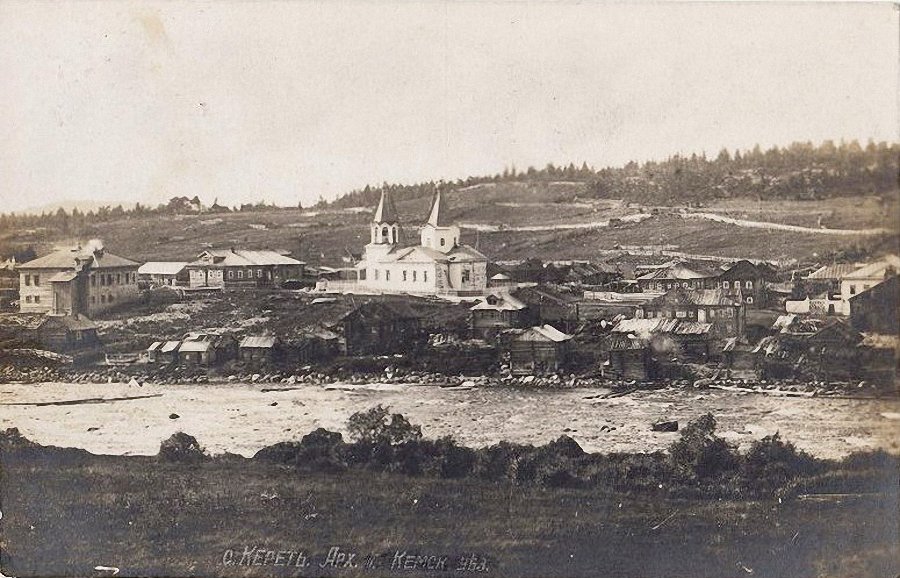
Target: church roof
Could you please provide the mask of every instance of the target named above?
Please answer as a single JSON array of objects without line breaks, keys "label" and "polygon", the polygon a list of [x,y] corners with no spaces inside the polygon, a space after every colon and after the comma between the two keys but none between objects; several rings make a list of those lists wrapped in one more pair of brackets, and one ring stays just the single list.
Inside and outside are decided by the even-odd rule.
[{"label": "church roof", "polygon": [[446,254],[435,249],[419,245],[409,247],[397,248],[390,251],[381,261],[404,261],[419,262],[423,261],[446,262],[486,261],[487,257],[475,249],[466,245],[456,246]]},{"label": "church roof", "polygon": [[373,219],[374,223],[395,223],[399,221],[398,214],[392,198],[387,192],[383,190]]},{"label": "church roof", "polygon": [[441,191],[436,191],[431,210],[426,224],[436,227],[446,227],[451,225],[448,220],[447,216],[447,212],[445,208]]}]

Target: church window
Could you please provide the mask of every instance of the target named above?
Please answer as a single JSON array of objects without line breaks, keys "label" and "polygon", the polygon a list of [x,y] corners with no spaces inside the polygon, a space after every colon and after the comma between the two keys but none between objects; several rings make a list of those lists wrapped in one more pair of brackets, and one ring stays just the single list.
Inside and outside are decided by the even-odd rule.
[{"label": "church window", "polygon": [[417,271],[414,270],[412,273],[412,281],[415,282],[417,281]]},{"label": "church window", "polygon": [[375,269],[374,272],[374,280],[379,280],[379,270]]},{"label": "church window", "polygon": [[428,280],[428,275],[427,271],[423,271],[423,282],[427,282]]},{"label": "church window", "polygon": [[402,272],[403,281],[406,282],[407,280],[407,272],[408,271],[404,270]]},{"label": "church window", "polygon": [[442,236],[440,240],[440,245],[441,247],[445,246],[445,240]]},{"label": "church window", "polygon": [[390,281],[390,270],[385,270],[385,279],[386,281]]}]

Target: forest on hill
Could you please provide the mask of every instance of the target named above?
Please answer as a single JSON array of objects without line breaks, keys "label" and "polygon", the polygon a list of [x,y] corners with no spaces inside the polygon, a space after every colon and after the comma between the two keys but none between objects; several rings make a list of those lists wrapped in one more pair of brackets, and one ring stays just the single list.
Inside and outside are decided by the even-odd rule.
[{"label": "forest on hill", "polygon": [[387,184],[355,190],[325,205],[338,208],[375,205],[382,191],[389,191],[397,202],[432,195],[438,187],[457,189],[492,183],[540,181],[548,182],[563,181],[584,184],[580,198],[617,199],[654,204],[698,202],[731,198],[798,200],[812,200],[859,195],[880,195],[897,191],[900,168],[900,143],[871,142],[864,147],[857,141],[835,143],[829,140],[817,146],[808,141],[764,150],[758,145],[747,151],[722,149],[714,159],[703,154],[675,155],[663,161],[631,162],[621,167],[609,167],[596,170],[584,163],[578,168],[574,163],[559,167],[549,164],[540,170],[530,166],[522,172],[511,166],[497,175],[460,179],[452,183],[427,182],[410,185]]},{"label": "forest on hill", "polygon": [[[818,146],[808,142],[763,150],[758,146],[746,151],[721,150],[715,158],[694,154],[689,156],[675,155],[663,161],[630,162],[622,167],[595,169],[584,163],[558,167],[550,163],[540,170],[530,166],[523,171],[510,167],[493,176],[470,177],[452,182],[429,182],[407,185],[385,183],[352,191],[329,202],[323,199],[316,205],[316,209],[340,209],[375,206],[382,191],[389,191],[397,203],[431,197],[438,188],[469,194],[476,203],[485,186],[506,185],[506,197],[515,200],[523,185],[533,192],[549,190],[551,184],[570,184],[563,193],[557,192],[543,200],[550,202],[598,199],[618,199],[652,205],[699,203],[723,199],[782,200],[819,200],[860,195],[897,196],[900,167],[900,143],[870,142],[863,148],[857,141],[835,143],[827,140]],[[66,235],[78,235],[100,223],[160,216],[199,214],[248,213],[277,210],[276,206],[260,201],[230,208],[219,204],[217,199],[209,206],[204,206],[198,197],[179,196],[155,207],[138,204],[130,208],[106,206],[86,211],[64,209],[40,214],[0,214],[0,232],[22,231],[31,228],[45,228]]]}]

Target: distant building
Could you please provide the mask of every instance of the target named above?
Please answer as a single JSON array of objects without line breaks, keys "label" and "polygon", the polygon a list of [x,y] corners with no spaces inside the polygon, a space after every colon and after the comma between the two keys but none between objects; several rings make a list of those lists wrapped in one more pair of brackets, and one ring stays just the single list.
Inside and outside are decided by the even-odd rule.
[{"label": "distant building", "polygon": [[724,290],[732,294],[737,294],[739,290],[742,299],[748,307],[760,307],[766,302],[766,294],[765,290],[767,281],[771,278],[771,270],[767,267],[756,265],[746,260],[740,260],[730,266],[715,279],[715,288]]},{"label": "distant building", "polygon": [[0,341],[9,341],[18,342],[16,346],[34,346],[60,353],[71,354],[99,349],[101,345],[99,339],[96,325],[83,315],[54,316],[32,313],[9,313],[0,315]]},{"label": "distant building", "polygon": [[514,375],[544,375],[556,373],[565,369],[571,350],[571,335],[565,334],[550,325],[546,324],[522,330],[511,330],[505,337],[505,347],[509,356],[510,372]]},{"label": "distant building", "polygon": [[449,223],[441,192],[436,193],[428,219],[420,232],[420,244],[412,246],[403,246],[400,238],[401,232],[398,214],[388,193],[383,192],[370,227],[370,243],[366,245],[363,258],[357,266],[359,270],[359,285],[369,290],[383,293],[461,296],[476,296],[484,294],[487,283],[487,258],[473,247],[460,244],[460,227]]},{"label": "distant building", "polygon": [[20,278],[20,311],[61,315],[86,315],[90,317],[114,306],[133,301],[138,297],[137,273],[138,263],[107,252],[101,245],[95,244],[86,248],[63,249],[20,265],[18,269]]},{"label": "distant building", "polygon": [[693,289],[707,289],[714,283],[719,271],[710,271],[696,267],[692,267],[682,263],[677,262],[658,267],[637,277],[637,282],[643,292],[665,292],[676,288]]},{"label": "distant building", "polygon": [[195,261],[188,263],[186,267],[189,277],[189,286],[193,288],[208,287],[239,288],[270,287],[279,287],[284,281],[302,278],[305,263],[271,250],[209,249],[201,253]]},{"label": "distant building", "polygon": [[157,287],[164,286],[188,286],[190,277],[187,268],[188,262],[148,262],[141,265],[138,269],[138,279],[139,283]]},{"label": "distant building", "polygon": [[729,295],[724,289],[712,289],[690,290],[679,287],[638,307],[636,318],[653,319],[671,319],[711,324],[710,334],[713,339],[742,338],[744,334],[745,316],[744,305],[740,298]]}]

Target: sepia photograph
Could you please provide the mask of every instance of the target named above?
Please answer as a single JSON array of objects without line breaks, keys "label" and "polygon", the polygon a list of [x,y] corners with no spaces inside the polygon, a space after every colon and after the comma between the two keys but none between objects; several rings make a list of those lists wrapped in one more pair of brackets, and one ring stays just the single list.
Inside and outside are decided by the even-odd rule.
[{"label": "sepia photograph", "polygon": [[0,0],[0,577],[589,578],[891,578],[900,576],[900,6],[895,2],[471,0]]}]

